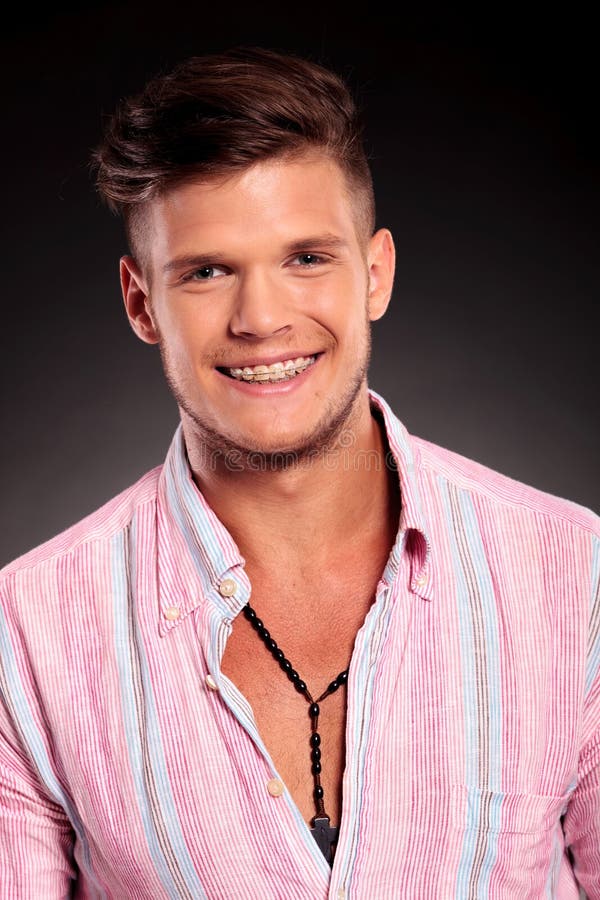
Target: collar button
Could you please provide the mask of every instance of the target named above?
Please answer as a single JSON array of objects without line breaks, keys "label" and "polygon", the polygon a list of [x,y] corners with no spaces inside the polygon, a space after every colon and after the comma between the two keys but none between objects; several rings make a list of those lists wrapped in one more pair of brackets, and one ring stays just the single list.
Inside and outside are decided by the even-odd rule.
[{"label": "collar button", "polygon": [[219,585],[218,589],[220,594],[224,597],[230,597],[234,595],[237,589],[237,585],[235,581],[230,578],[225,578]]}]

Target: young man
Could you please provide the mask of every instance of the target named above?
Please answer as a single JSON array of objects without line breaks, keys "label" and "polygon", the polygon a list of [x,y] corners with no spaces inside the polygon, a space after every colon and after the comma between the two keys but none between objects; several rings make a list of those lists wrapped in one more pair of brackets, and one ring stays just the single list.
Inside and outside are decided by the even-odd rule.
[{"label": "young man", "polygon": [[528,487],[408,434],[383,399],[367,388],[370,322],[384,315],[392,290],[395,251],[389,231],[375,228],[371,181],[349,92],[335,75],[309,62],[262,50],[237,50],[221,56],[191,59],[119,107],[95,156],[100,193],[124,218],[132,254],[121,259],[121,280],[128,320],[141,340],[157,345],[182,418],[164,465],[82,522],[3,570],[0,615],[0,897],[214,898],[483,898],[600,897],[600,626],[598,521],[588,510]]}]

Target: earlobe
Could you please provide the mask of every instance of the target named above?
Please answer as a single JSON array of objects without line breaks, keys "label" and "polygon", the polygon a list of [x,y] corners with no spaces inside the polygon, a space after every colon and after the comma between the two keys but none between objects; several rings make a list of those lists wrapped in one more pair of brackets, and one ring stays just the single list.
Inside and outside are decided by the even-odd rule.
[{"label": "earlobe", "polygon": [[136,335],[143,341],[150,344],[155,344],[159,342],[159,334],[150,309],[150,300],[146,281],[136,261],[130,256],[123,256],[120,261],[120,279],[122,293],[127,315],[131,326]]},{"label": "earlobe", "polygon": [[380,229],[374,234],[369,243],[368,252],[368,272],[369,280],[368,303],[369,320],[374,321],[383,316],[388,306],[392,292],[395,267],[395,251],[393,239],[389,229]]}]

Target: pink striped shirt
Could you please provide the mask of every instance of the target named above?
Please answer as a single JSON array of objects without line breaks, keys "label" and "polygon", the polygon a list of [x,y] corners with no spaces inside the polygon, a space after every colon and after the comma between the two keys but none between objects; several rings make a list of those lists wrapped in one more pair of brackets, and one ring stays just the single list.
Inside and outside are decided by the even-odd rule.
[{"label": "pink striped shirt", "polygon": [[598,519],[587,509],[540,492],[408,434],[378,394],[371,399],[382,411],[403,494],[400,528],[372,606],[356,638],[348,675],[346,751],[339,844],[330,869],[286,788],[276,797],[267,789],[279,775],[258,732],[247,700],[219,669],[232,621],[250,598],[250,586],[238,548],[193,484],[179,428],[164,463],[90,517],[4,568],[0,584],[0,898],[13,898],[278,898],[282,900],[498,898],[600,898],[600,564]]}]

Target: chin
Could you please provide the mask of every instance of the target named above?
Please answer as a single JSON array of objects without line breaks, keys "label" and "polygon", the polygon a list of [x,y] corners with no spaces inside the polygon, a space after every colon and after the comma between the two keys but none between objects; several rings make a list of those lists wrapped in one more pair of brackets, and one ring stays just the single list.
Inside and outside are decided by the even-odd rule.
[{"label": "chin", "polygon": [[314,447],[318,447],[320,443],[305,435],[286,436],[278,435],[271,440],[265,440],[264,434],[255,440],[241,438],[234,442],[240,451],[250,455],[265,456],[280,454],[291,454],[300,457],[312,452]]},{"label": "chin", "polygon": [[320,434],[314,435],[285,435],[279,434],[266,441],[264,434],[259,437],[238,434],[230,437],[223,435],[218,443],[218,457],[229,471],[264,473],[284,471],[301,467],[308,468],[319,455],[325,452],[325,447]]}]

